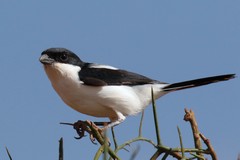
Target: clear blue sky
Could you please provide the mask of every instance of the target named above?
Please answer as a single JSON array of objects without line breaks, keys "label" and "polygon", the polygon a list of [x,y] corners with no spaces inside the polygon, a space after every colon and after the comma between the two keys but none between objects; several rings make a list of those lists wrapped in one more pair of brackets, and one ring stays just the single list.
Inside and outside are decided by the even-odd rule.
[{"label": "clear blue sky", "polygon": [[[111,65],[143,74],[154,79],[167,82],[174,82],[214,75],[229,73],[240,74],[240,1],[235,0],[227,1],[222,0],[214,1],[203,0],[199,1],[183,1],[175,0],[171,1],[123,0],[64,1],[54,0],[30,1],[4,0],[0,2],[0,47],[1,54],[0,73],[1,77],[0,104],[1,108],[0,115],[0,159],[8,159],[4,146],[8,147],[14,159],[50,159],[58,159],[58,141],[60,137],[64,138],[65,160],[92,159],[99,146],[92,145],[87,136],[78,142],[73,138],[76,134],[71,127],[60,125],[59,122],[73,122],[79,119],[84,120],[103,120],[78,113],[65,105],[53,90],[38,59],[42,51],[50,47],[65,47],[75,52],[85,61]],[[188,124],[182,120],[185,107],[192,108],[195,112],[201,130],[211,141],[220,159],[236,159],[240,149],[240,105],[239,78],[230,81],[177,92],[169,94],[157,101],[158,110],[162,140],[164,144],[173,147],[179,146],[177,130],[176,125],[181,128],[185,147],[193,147],[192,135]],[[130,117],[123,123],[115,128],[117,138],[120,143],[136,136],[139,124],[140,116]],[[146,108],[143,135],[156,141],[151,107]],[[140,153],[137,159],[148,159],[155,151],[152,146],[140,143]],[[129,148],[130,152],[120,152],[120,156],[124,159],[129,159],[131,152],[138,146],[138,142]]]}]

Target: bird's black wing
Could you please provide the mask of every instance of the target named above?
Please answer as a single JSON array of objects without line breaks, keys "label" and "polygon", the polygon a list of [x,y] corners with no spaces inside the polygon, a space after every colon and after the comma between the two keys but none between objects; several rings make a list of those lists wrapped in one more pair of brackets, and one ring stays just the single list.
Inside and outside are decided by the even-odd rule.
[{"label": "bird's black wing", "polygon": [[162,82],[157,81],[141,75],[131,72],[125,70],[115,69],[101,68],[97,68],[91,67],[88,65],[89,66],[84,66],[79,73],[80,80],[84,82],[84,84],[89,85],[95,86],[114,85],[129,85],[129,86],[145,84],[162,83]]}]

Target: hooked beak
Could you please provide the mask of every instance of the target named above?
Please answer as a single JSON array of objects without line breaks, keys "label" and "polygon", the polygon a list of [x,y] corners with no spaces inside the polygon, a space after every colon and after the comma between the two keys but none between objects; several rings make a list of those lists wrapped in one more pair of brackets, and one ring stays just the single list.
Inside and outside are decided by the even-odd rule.
[{"label": "hooked beak", "polygon": [[45,54],[41,55],[41,57],[39,59],[39,61],[43,64],[52,64],[54,61],[55,60],[51,58],[46,54]]}]

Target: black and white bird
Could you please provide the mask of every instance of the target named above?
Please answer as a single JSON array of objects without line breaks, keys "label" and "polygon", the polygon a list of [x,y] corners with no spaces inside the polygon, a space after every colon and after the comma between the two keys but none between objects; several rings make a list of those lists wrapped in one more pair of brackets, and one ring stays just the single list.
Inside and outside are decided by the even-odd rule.
[{"label": "black and white bird", "polygon": [[230,74],[204,78],[170,84],[151,79],[142,75],[106,65],[99,65],[99,64],[83,62],[78,56],[71,51],[64,48],[51,48],[42,52],[41,56],[39,60],[43,65],[46,73],[54,89],[66,104],[77,111],[90,116],[99,117],[108,117],[110,121],[106,128],[112,127],[119,124],[124,121],[127,116],[135,115],[140,112],[141,112],[152,102],[151,95],[151,90],[153,88],[154,98],[157,99],[166,94],[175,91],[209,84],[221,81],[225,81],[234,78],[236,74]]}]

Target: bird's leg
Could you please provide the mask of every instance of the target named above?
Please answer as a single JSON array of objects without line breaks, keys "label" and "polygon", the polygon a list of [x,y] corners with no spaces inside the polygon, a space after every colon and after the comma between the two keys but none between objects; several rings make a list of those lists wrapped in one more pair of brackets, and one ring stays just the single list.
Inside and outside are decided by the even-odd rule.
[{"label": "bird's leg", "polygon": [[110,118],[110,121],[112,122],[108,123],[109,124],[105,127],[107,128],[110,128],[116,126],[124,121],[126,118],[121,112],[116,111],[115,113],[117,114],[115,116]]},{"label": "bird's leg", "polygon": [[110,122],[95,122],[94,121],[95,125],[100,125],[105,127],[100,128],[98,127],[99,134],[100,132],[103,138],[104,136],[105,140],[106,141],[107,141],[110,147],[111,143],[108,137],[105,136],[107,135],[103,133],[107,131],[106,130],[115,126],[121,123],[125,120],[126,117],[124,116],[120,113],[116,114],[119,116],[117,117],[116,117],[109,119],[112,121]]},{"label": "bird's leg", "polygon": [[111,128],[123,122],[126,118],[121,112],[116,111],[115,114],[115,116],[114,117],[110,117],[110,122],[94,122],[95,125],[99,126],[103,126],[103,128],[100,128],[98,129],[105,130],[109,128]]}]

